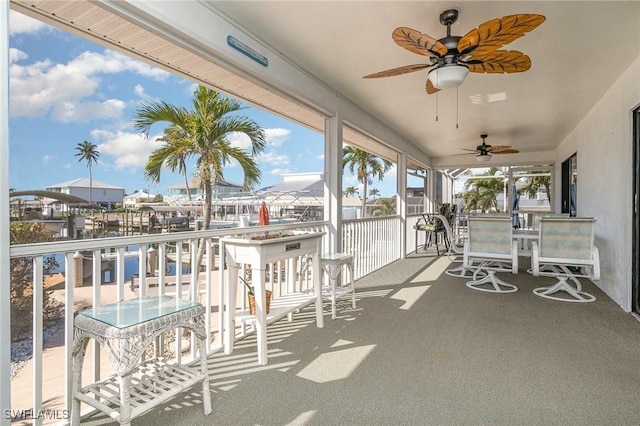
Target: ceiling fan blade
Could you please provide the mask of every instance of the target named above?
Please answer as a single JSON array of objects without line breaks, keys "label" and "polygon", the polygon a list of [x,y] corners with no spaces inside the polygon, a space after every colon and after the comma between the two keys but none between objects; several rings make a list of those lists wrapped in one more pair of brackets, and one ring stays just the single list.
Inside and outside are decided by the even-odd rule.
[{"label": "ceiling fan blade", "polygon": [[440,91],[440,89],[437,89],[433,84],[430,79],[427,79],[426,84],[426,91],[428,94],[432,94],[436,93]]},{"label": "ceiling fan blade", "polygon": [[399,27],[394,30],[392,34],[393,40],[400,46],[414,53],[425,56],[438,57],[444,56],[448,50],[446,46],[439,41],[431,37],[416,30],[406,27]]},{"label": "ceiling fan blade", "polygon": [[500,50],[488,52],[478,50],[471,54],[472,59],[471,63],[465,63],[471,72],[480,73],[514,73],[527,71],[531,66],[531,59],[526,55],[517,51],[506,51]]},{"label": "ceiling fan blade", "polygon": [[416,71],[428,68],[432,66],[432,64],[414,64],[412,65],[408,65],[387,70],[379,72],[364,76],[363,78],[378,78],[385,77],[396,76]]},{"label": "ceiling fan blade", "polygon": [[497,151],[493,150],[490,152],[493,154],[504,154],[519,153],[519,150],[511,148],[506,148],[508,149],[498,150]]},{"label": "ceiling fan blade", "polygon": [[499,145],[487,145],[485,148],[487,152],[490,152],[499,151],[512,148],[511,146]]},{"label": "ceiling fan blade", "polygon": [[531,31],[544,22],[546,18],[542,15],[534,14],[516,14],[494,19],[481,24],[477,29],[473,29],[459,40],[457,49],[461,54],[470,53],[476,49],[481,47],[487,51],[494,51],[515,40],[521,37],[526,33]]}]

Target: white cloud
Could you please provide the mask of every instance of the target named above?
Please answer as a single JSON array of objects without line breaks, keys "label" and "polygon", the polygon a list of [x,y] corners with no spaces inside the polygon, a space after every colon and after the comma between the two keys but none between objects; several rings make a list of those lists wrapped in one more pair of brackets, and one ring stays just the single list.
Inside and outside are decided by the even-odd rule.
[{"label": "white cloud", "polygon": [[134,88],[134,93],[141,98],[145,99],[148,98],[148,95],[146,95],[145,90],[143,86],[139,84],[137,84]]},{"label": "white cloud", "polygon": [[10,64],[11,64],[18,61],[23,60],[28,58],[28,54],[18,49],[14,48],[10,48],[9,51],[9,60]]},{"label": "white cloud", "polygon": [[32,34],[51,30],[50,26],[42,22],[17,12],[10,10],[9,19],[9,33],[11,37],[20,34],[26,34],[24,33]]},{"label": "white cloud", "polygon": [[291,173],[291,170],[288,168],[275,168],[270,171],[270,174],[279,176],[283,174]]},{"label": "white cloud", "polygon": [[56,155],[46,154],[43,156],[42,163],[46,165],[57,158],[57,156]]},{"label": "white cloud", "polygon": [[275,147],[280,147],[285,140],[289,139],[291,133],[291,129],[275,128],[268,128],[264,129],[266,142],[268,146],[269,145]]},{"label": "white cloud", "polygon": [[[96,118],[112,118],[121,116],[124,106],[124,101],[113,99],[108,100],[96,99],[100,97],[100,75],[118,73],[128,71],[151,78],[162,79],[170,74],[134,60],[118,53],[106,50],[103,54],[92,52],[85,52],[66,64],[55,64],[48,60],[35,62],[26,65],[15,63],[10,65],[11,111],[12,116],[40,117],[50,113],[54,120],[69,122],[77,121],[84,122]],[[12,56],[17,60],[26,58],[17,50]]]},{"label": "white cloud", "polygon": [[159,148],[159,144],[152,142],[161,135],[150,136],[148,140],[139,134],[120,131],[114,132],[96,129],[91,132],[92,136],[96,142],[97,149],[101,154],[114,157],[114,168],[120,169],[143,168],[147,161],[150,153],[155,149]]},{"label": "white cloud", "polygon": [[78,103],[68,102],[63,102],[53,106],[52,116],[56,121],[65,122],[87,122],[97,118],[104,119],[120,117],[125,107],[125,102],[115,99],[111,99],[103,102],[82,102]]},{"label": "white cloud", "polygon": [[263,163],[274,165],[286,165],[290,164],[290,160],[288,156],[283,154],[279,154],[272,152],[263,153],[258,156],[256,160],[260,164],[265,164]]},{"label": "white cloud", "polygon": [[227,139],[233,148],[234,147],[244,149],[250,149],[251,145],[251,140],[245,133],[235,132],[227,135]]}]

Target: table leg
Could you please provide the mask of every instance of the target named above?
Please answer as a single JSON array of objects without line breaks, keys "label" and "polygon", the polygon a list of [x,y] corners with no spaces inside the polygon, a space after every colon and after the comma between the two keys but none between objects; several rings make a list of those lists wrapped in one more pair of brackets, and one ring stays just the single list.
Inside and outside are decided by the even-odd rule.
[{"label": "table leg", "polygon": [[206,347],[206,339],[199,339],[200,364],[201,374],[204,376],[202,384],[203,392],[202,391],[204,414],[209,415],[212,411],[210,390],[209,385],[209,380],[207,364]]},{"label": "table leg", "polygon": [[228,266],[228,275],[226,297],[226,309],[224,317],[224,350],[225,354],[230,354],[233,352],[233,348],[235,335],[235,320],[234,320],[237,302],[238,265],[229,263]]},{"label": "table leg", "polygon": [[355,285],[354,280],[354,273],[353,268],[351,264],[347,264],[347,268],[349,271],[352,296],[352,309],[356,309]]},{"label": "table leg", "polygon": [[72,389],[72,394],[71,426],[76,426],[80,424],[80,411],[81,405],[80,401],[75,397],[75,393],[81,389],[83,363],[87,346],[88,338],[84,338],[81,342],[76,342],[75,344],[80,346],[73,357]]},{"label": "table leg", "polygon": [[315,304],[316,312],[316,324],[318,328],[324,328],[324,320],[322,308],[323,301],[322,300],[322,292],[321,283],[322,279],[321,272],[319,250],[312,254],[312,275],[314,290],[316,298]]},{"label": "table leg", "polygon": [[125,426],[129,426],[131,423],[131,396],[130,398],[132,372],[128,374],[123,376],[118,374],[119,385],[120,389],[120,416],[119,421],[120,425]]},{"label": "table leg", "polygon": [[266,365],[268,362],[267,347],[267,328],[266,307],[265,282],[264,278],[265,274],[265,270],[263,269],[252,267],[252,282],[254,289],[254,293],[256,305],[256,331],[257,339],[258,361],[259,365]]}]

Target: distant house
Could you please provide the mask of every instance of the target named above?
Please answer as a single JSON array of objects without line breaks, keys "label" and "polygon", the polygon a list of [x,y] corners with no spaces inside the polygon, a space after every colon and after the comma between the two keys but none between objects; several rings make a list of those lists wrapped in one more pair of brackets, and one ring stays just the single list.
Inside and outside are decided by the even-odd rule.
[{"label": "distant house", "polygon": [[138,208],[140,203],[146,203],[153,202],[157,196],[148,192],[144,189],[140,189],[129,195],[124,196],[124,208]]},{"label": "distant house", "polygon": [[[212,199],[219,199],[234,195],[239,195],[242,191],[242,185],[225,181],[221,181],[212,186]],[[164,200],[170,204],[181,203],[189,202],[189,197],[187,191],[187,186],[184,182],[167,187],[168,195],[164,197]],[[204,196],[203,189],[195,183],[190,183],[189,187],[189,191],[192,201],[199,201],[204,200]]]},{"label": "distant house", "polygon": [[124,188],[93,180],[90,186],[90,179],[86,178],[81,178],[69,181],[52,185],[46,188],[47,191],[58,192],[73,195],[82,198],[86,200],[90,200],[94,203],[106,208],[107,210],[111,210],[115,208],[116,204],[122,205],[124,200]]}]

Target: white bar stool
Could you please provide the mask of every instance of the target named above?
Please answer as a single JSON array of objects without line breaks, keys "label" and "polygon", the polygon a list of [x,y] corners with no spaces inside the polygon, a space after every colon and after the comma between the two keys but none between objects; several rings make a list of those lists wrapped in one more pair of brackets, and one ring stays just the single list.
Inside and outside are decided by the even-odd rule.
[{"label": "white bar stool", "polygon": [[[330,280],[329,295],[332,307],[332,319],[336,319],[336,300],[341,297],[350,294],[352,299],[352,308],[356,308],[355,292],[354,275],[353,271],[354,261],[353,255],[339,252],[337,253],[323,253],[320,257],[321,268],[326,272]],[[337,279],[344,266],[349,272],[349,282],[344,285],[337,286]]]}]

